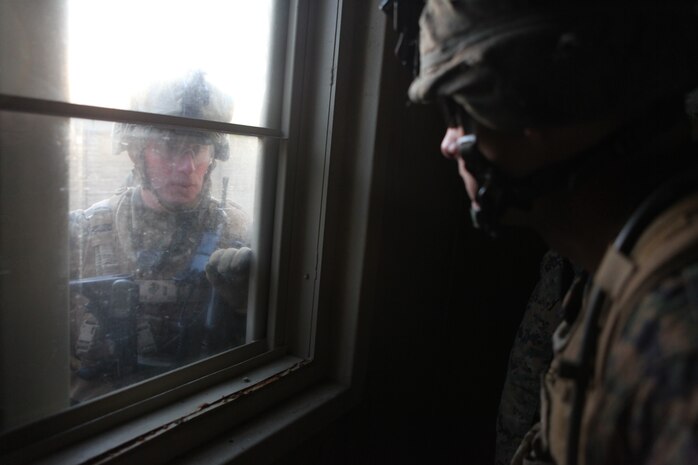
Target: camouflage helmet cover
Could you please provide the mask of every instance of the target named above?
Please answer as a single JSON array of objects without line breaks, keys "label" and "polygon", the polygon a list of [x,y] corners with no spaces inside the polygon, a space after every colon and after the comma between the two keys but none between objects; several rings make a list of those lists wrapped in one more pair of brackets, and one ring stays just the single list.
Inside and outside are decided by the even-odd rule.
[{"label": "camouflage helmet cover", "polygon": [[[130,110],[223,122],[230,122],[232,118],[233,105],[232,98],[221,91],[207,80],[204,73],[200,71],[193,71],[177,79],[154,82],[132,97]],[[125,150],[138,152],[154,129],[147,126],[124,123],[116,123],[114,130],[115,153],[120,153]],[[214,146],[215,159],[226,161],[229,157],[229,148],[226,135],[219,133],[206,134]]]},{"label": "camouflage helmet cover", "polygon": [[466,1],[460,2],[448,0],[428,0],[420,19],[419,51],[420,55],[420,73],[409,88],[409,97],[416,102],[424,102],[432,99],[436,87],[444,77],[459,69],[468,69],[477,65],[483,58],[484,52],[494,45],[510,38],[536,30],[551,24],[548,18],[534,10],[536,14],[516,15],[512,12],[501,14],[502,8],[487,8],[487,1]]},{"label": "camouflage helmet cover", "polygon": [[[685,90],[686,82],[695,82],[695,35],[695,21],[694,0],[671,2],[656,0],[617,0],[611,1],[573,0],[428,0],[420,18],[420,72],[409,88],[409,98],[416,102],[426,102],[462,89],[464,98],[459,101],[474,119],[487,126],[497,129],[519,129],[529,124],[533,106],[538,108],[538,115],[559,111],[558,105],[568,105],[555,118],[566,112],[568,116],[577,117],[581,105],[570,105],[570,100],[587,98],[572,90],[561,97],[548,91],[554,87],[559,91],[560,76],[547,71],[545,59],[536,57],[537,47],[543,47],[555,55],[565,44],[565,40],[575,41],[583,34],[581,53],[585,60],[567,62],[566,78],[581,83],[595,81],[594,90],[601,81],[611,82],[629,75],[633,78],[616,84],[626,86],[619,92],[639,102],[659,98],[662,93]],[[501,50],[521,48],[520,44],[527,41],[534,45],[525,51],[529,54],[510,61],[519,67],[492,68],[492,57],[497,56],[501,66]],[[520,94],[511,84],[518,79],[529,79],[528,83],[539,81],[537,92],[528,96]],[[599,92],[595,102],[586,102],[587,107],[617,97],[611,90],[604,95]],[[650,57],[644,56],[647,46],[653,47],[658,52]],[[528,60],[532,56],[540,68],[531,68]],[[549,99],[545,105],[535,101]],[[621,106],[628,103],[617,98]]]}]

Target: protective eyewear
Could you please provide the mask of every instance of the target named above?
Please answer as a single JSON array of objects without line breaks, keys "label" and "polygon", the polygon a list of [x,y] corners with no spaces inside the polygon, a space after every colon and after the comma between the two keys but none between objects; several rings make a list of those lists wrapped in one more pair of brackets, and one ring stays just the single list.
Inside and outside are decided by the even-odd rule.
[{"label": "protective eyewear", "polygon": [[149,147],[152,152],[163,160],[173,164],[182,157],[186,156],[190,157],[195,165],[198,166],[210,163],[213,158],[213,144],[207,137],[198,135],[165,134],[150,143]]}]

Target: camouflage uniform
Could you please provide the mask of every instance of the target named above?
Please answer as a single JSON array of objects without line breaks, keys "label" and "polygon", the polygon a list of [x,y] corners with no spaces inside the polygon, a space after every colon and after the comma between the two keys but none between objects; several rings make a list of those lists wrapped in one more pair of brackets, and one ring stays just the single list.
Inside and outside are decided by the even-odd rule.
[{"label": "camouflage uniform", "polygon": [[[476,133],[459,138],[457,156],[478,187],[471,192],[473,216],[493,232],[508,211],[541,208],[529,223],[553,243],[567,243],[576,259],[595,269],[596,242],[612,241],[612,231],[654,188],[678,173],[695,173],[689,184],[673,179],[660,189],[662,195],[681,185],[681,196],[696,188],[695,146],[689,146],[689,127],[681,109],[683,95],[696,86],[698,33],[695,2],[623,1],[618,2],[482,0],[428,0],[420,20],[420,76],[410,85],[409,96],[415,102],[440,100],[445,111],[465,130],[467,117],[475,123]],[[649,196],[659,204],[645,204],[629,218],[654,221],[628,233],[625,226],[606,254],[588,287],[579,277],[563,301],[565,317],[553,336],[554,358],[542,381],[540,424],[527,433],[513,460],[514,464],[621,464],[698,463],[698,321],[696,317],[698,258],[698,194],[692,194],[688,207],[672,193],[673,207],[662,197]],[[534,145],[534,130],[545,129],[560,137],[567,130],[608,122],[615,121],[607,134],[597,127],[580,140],[532,147],[533,156],[555,156],[540,166],[534,159],[515,164],[517,140]],[[580,221],[599,237],[585,236]],[[576,218],[573,206],[589,208]],[[614,246],[633,243],[631,251]],[[491,142],[485,155],[481,141]],[[501,147],[493,141],[503,136]]]},{"label": "camouflage uniform", "polygon": [[562,319],[561,301],[570,283],[573,272],[569,263],[555,252],[549,251],[543,257],[540,267],[540,278],[530,298],[515,338],[510,355],[506,378],[501,397],[496,426],[496,441],[495,464],[500,465],[508,465],[524,436],[539,419],[540,400],[540,380],[552,359],[552,334]]},{"label": "camouflage uniform", "polygon": [[[593,371],[584,395],[585,401],[582,412],[577,456],[579,464],[698,464],[698,291],[698,193],[670,208],[651,224],[629,257],[621,257],[611,246],[592,282],[607,293],[610,302],[592,324],[599,336],[594,345]],[[575,378],[584,374],[574,371],[572,363],[578,360],[587,327],[586,321],[592,307],[590,285],[579,279],[572,287],[564,302],[565,320],[555,332],[554,343],[555,357],[544,379],[541,423],[528,434],[512,463],[517,464],[568,463],[570,416],[570,406],[576,393]]]},{"label": "camouflage uniform", "polygon": [[[211,286],[202,272],[188,272],[206,231],[219,232],[216,248],[247,247],[249,240],[249,219],[240,207],[228,201],[224,212],[219,208],[220,202],[205,195],[196,210],[175,213],[154,211],[144,206],[140,194],[140,187],[128,189],[85,210],[71,212],[71,277],[75,279],[126,274],[137,284],[139,292],[136,321],[137,366],[130,369],[131,373],[119,373],[113,341],[106,333],[104,317],[86,310],[83,297],[75,298],[72,305],[71,326],[74,377],[73,400],[80,401],[192,360],[203,355],[204,317],[212,295]],[[244,308],[238,308],[219,302],[221,313],[226,316],[219,324],[217,350],[244,342],[245,322]]]},{"label": "camouflage uniform", "polygon": [[641,463],[649,465],[670,464],[698,464],[698,342],[698,261],[668,276],[652,291],[643,300],[627,321],[614,344],[614,352],[608,361],[607,373],[603,380],[603,396],[595,406],[586,430],[586,444],[582,444],[584,459],[581,463],[596,464]]}]

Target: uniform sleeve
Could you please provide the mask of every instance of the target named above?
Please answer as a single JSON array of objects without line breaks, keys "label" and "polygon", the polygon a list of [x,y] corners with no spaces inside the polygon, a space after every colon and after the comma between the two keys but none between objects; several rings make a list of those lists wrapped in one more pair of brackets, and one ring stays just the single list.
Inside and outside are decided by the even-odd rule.
[{"label": "uniform sleeve", "polygon": [[630,412],[631,425],[630,434],[633,455],[638,457],[637,463],[643,463],[647,465],[689,465],[698,463],[698,357],[693,353],[666,361],[662,366],[656,366],[640,384],[635,401]]},{"label": "uniform sleeve", "polygon": [[496,446],[495,465],[509,464],[522,439],[539,417],[540,379],[552,359],[552,334],[562,318],[558,304],[564,295],[563,278],[565,263],[561,257],[553,252],[547,252],[541,262],[539,280],[530,297],[511,349],[506,377],[501,396],[496,426]]},{"label": "uniform sleeve", "polygon": [[605,399],[598,410],[587,449],[587,463],[600,463],[609,464],[626,463],[650,465],[686,465],[698,463],[698,278],[698,266],[667,279],[643,300],[627,321],[610,356],[604,382]]},{"label": "uniform sleeve", "polygon": [[648,318],[638,318],[628,331],[626,340],[631,342],[640,355],[642,371],[635,391],[636,395],[629,411],[629,443],[632,447],[633,456],[646,465],[686,465],[698,463],[698,266],[692,266],[666,281],[642,303],[639,314]]}]

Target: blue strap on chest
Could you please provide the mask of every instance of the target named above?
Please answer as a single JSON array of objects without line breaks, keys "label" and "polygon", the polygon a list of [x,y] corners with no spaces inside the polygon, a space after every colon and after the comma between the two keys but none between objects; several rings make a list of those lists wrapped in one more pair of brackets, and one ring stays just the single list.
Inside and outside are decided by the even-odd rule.
[{"label": "blue strap on chest", "polygon": [[198,247],[192,259],[189,270],[190,272],[201,273],[205,271],[205,267],[211,255],[216,248],[221,235],[217,232],[208,230],[204,232]]}]

